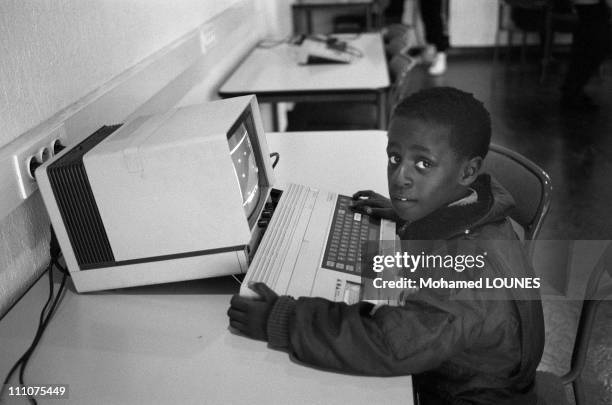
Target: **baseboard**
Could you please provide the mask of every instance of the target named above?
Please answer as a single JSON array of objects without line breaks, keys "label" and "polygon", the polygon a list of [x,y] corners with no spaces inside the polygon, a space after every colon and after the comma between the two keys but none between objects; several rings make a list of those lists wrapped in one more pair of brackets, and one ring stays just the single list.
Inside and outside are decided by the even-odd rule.
[{"label": "baseboard", "polygon": [[[496,48],[493,44],[489,46],[479,46],[469,47],[465,46],[461,47],[451,47],[447,52],[450,57],[493,57]],[[541,58],[542,54],[542,50],[540,44],[529,44],[525,46],[525,53],[528,58]],[[500,57],[504,57],[507,52],[511,52],[511,54],[519,56],[522,51],[522,46],[518,44],[516,45],[508,46],[504,45],[499,47],[498,50]],[[572,46],[568,44],[567,45],[563,45],[556,45],[554,51],[554,55],[569,55]]]}]

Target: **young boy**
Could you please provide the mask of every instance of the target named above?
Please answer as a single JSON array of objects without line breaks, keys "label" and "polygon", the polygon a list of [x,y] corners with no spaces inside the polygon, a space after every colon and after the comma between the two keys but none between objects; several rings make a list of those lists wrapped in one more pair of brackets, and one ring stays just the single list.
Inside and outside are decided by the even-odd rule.
[{"label": "young boy", "polygon": [[[441,294],[423,289],[408,296],[401,306],[376,306],[366,302],[349,305],[319,298],[278,296],[263,283],[251,286],[262,298],[255,300],[234,295],[228,312],[231,326],[252,338],[267,340],[272,347],[285,348],[300,361],[338,371],[382,376],[412,374],[422,404],[535,404],[534,383],[535,371],[543,350],[543,322],[540,302],[518,292],[500,300],[487,300],[475,289],[459,289]],[[416,240],[517,240],[506,216],[513,203],[512,198],[489,175],[479,173],[491,140],[490,116],[481,103],[469,94],[453,88],[432,88],[412,95],[401,102],[394,111],[388,133],[388,180],[390,200],[369,190],[358,192],[353,196],[355,210],[397,221],[399,238],[403,241]],[[531,270],[518,243],[509,243],[496,252],[497,243],[489,243],[487,264],[492,271],[517,277],[530,275]]]}]

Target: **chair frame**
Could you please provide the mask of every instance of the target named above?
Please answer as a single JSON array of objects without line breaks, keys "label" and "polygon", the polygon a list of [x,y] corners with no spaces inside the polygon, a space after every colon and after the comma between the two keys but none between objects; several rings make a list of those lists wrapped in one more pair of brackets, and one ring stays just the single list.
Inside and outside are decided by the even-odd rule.
[{"label": "chair frame", "polygon": [[402,59],[404,64],[400,70],[396,72],[392,70],[391,73],[393,82],[388,91],[388,98],[387,102],[388,110],[387,112],[388,116],[388,123],[395,107],[403,98],[405,94],[403,91],[409,77],[408,73],[410,72],[417,63],[417,60],[402,52],[400,52],[393,56],[389,63],[389,67],[392,68],[396,61]]},{"label": "chair frame", "polygon": [[491,143],[490,145],[489,152],[497,153],[514,161],[524,167],[533,174],[540,182],[542,191],[540,200],[538,205],[536,218],[529,224],[520,224],[525,230],[524,240],[533,240],[537,239],[544,220],[549,211],[552,198],[553,187],[549,174],[533,162],[519,153],[499,145]]},{"label": "chair frame", "polygon": [[612,242],[606,248],[595,266],[589,278],[585,293],[585,297],[581,311],[570,366],[570,371],[560,377],[561,381],[564,385],[571,383],[573,388],[575,402],[577,405],[586,404],[584,392],[581,382],[580,376],[586,361],[590,339],[596,318],[598,308],[602,301],[608,296],[612,295],[612,285],[598,291],[600,280],[606,270],[612,279]]}]

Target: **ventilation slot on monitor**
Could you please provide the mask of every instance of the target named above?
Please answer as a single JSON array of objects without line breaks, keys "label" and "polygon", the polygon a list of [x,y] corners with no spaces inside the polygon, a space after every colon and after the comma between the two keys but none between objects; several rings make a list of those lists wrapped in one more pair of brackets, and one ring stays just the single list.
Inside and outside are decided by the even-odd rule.
[{"label": "ventilation slot on monitor", "polygon": [[120,125],[102,127],[47,168],[48,177],[64,224],[77,261],[81,269],[88,269],[106,266],[115,261],[106,232],[95,201],[83,163],[83,156],[90,150],[120,127]]}]

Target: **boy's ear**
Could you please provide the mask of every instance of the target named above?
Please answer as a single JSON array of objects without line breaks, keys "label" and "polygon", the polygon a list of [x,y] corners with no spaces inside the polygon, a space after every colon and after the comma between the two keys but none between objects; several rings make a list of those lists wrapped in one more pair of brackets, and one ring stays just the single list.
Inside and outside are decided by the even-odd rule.
[{"label": "boy's ear", "polygon": [[483,157],[477,156],[466,161],[463,167],[459,181],[461,185],[465,186],[469,186],[476,178],[479,174],[483,163]]}]

